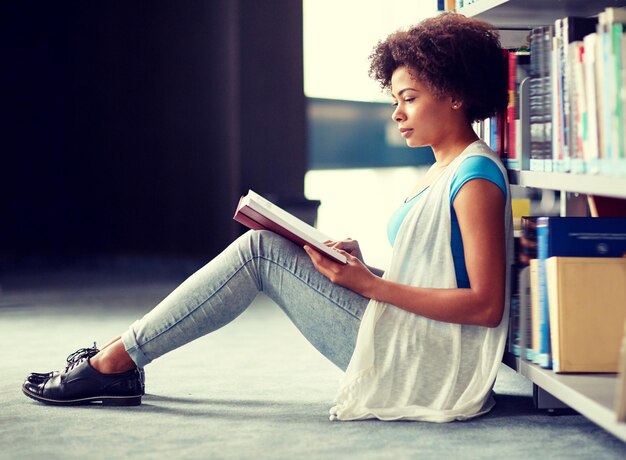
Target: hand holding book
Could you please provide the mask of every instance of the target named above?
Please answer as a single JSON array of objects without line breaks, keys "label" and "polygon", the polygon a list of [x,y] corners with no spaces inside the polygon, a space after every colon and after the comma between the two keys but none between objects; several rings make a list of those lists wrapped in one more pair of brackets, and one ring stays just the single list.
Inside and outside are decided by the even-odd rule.
[{"label": "hand holding book", "polygon": [[349,238],[342,241],[325,241],[324,243],[329,247],[336,249],[342,250],[364,262],[362,254],[358,241]]},{"label": "hand holding book", "polygon": [[347,259],[346,264],[339,264],[327,257],[322,256],[319,252],[313,249],[307,244],[304,248],[314,265],[315,269],[327,278],[333,283],[351,290],[368,298],[372,298],[376,282],[381,279],[373,273],[360,259],[340,249],[336,250]]}]

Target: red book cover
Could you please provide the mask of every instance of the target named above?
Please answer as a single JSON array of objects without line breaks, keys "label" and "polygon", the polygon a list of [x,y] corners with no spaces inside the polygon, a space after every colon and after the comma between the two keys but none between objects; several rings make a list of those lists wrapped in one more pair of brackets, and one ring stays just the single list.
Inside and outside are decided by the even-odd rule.
[{"label": "red book cover", "polygon": [[[508,145],[507,110],[505,110],[496,114],[496,120],[497,126],[496,133],[497,152],[500,158],[504,161],[508,158]],[[503,57],[501,70],[508,82],[509,70],[508,72],[509,64],[509,49],[502,49]]]},{"label": "red book cover", "polygon": [[507,158],[510,160],[516,160],[516,150],[515,146],[516,136],[516,126],[515,122],[516,104],[516,83],[517,53],[513,52],[508,52],[508,100],[506,120],[507,128],[508,145]]}]

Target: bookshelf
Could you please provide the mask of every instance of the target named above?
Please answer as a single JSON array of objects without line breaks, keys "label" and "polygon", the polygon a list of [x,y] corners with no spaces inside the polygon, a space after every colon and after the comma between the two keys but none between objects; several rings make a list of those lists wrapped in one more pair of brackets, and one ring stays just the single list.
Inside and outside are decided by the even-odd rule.
[{"label": "bookshelf", "polygon": [[[547,393],[557,400],[554,407],[558,407],[559,402],[575,410],[620,439],[626,442],[626,423],[617,422],[615,407],[615,398],[618,379],[616,374],[558,374],[507,353],[503,362],[530,380],[538,391]],[[459,13],[488,21],[503,29],[530,29],[534,27],[553,24],[556,19],[568,16],[594,16],[608,7],[626,7],[626,0],[477,0],[473,3],[458,9]],[[607,196],[626,199],[626,176],[614,176],[532,171],[523,170],[509,170],[509,178],[512,185],[538,189],[545,189],[589,195]],[[524,128],[522,132],[530,132]],[[526,143],[522,149],[528,148]]]},{"label": "bookshelf", "polygon": [[626,423],[617,423],[614,408],[614,397],[616,389],[617,377],[612,374],[558,374],[508,354],[503,362],[555,397],[569,407],[582,414],[595,423],[619,438],[626,442]]},{"label": "bookshelf", "polygon": [[588,195],[593,195],[606,196],[620,198],[626,198],[626,177],[614,176],[592,175],[561,173],[554,173],[531,171],[509,170],[509,179],[511,184],[524,187],[536,188],[567,192],[573,192]]},{"label": "bookshelf", "polygon": [[512,28],[524,28],[528,29],[537,26],[551,24],[557,19],[570,15],[589,16],[595,15],[606,7],[624,6],[624,2],[620,0],[476,0],[475,2],[456,10],[462,14],[479,18],[494,24],[503,29]]}]

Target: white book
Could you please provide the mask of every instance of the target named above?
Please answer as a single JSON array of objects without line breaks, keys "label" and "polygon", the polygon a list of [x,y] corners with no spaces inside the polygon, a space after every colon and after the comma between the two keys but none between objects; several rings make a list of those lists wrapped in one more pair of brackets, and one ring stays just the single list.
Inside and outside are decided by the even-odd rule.
[{"label": "white book", "polygon": [[586,36],[583,41],[584,45],[584,53],[583,58],[585,77],[585,98],[587,113],[587,135],[583,142],[583,157],[586,161],[589,168],[591,168],[590,172],[596,172],[593,166],[599,157],[598,117],[597,66],[596,61],[597,59],[598,37],[597,33],[593,33]]},{"label": "white book", "polygon": [[307,245],[315,249],[324,255],[339,263],[347,264],[347,258],[336,250],[326,245],[325,241],[333,241],[333,239],[296,217],[281,208],[253,191],[249,190],[248,194],[241,197],[233,219],[254,230],[269,230],[282,236],[301,246]]}]

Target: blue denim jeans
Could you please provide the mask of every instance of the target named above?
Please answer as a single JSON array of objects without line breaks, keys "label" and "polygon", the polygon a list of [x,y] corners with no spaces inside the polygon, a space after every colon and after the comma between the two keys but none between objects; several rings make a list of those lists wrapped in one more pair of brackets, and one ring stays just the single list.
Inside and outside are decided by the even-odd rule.
[{"label": "blue denim jeans", "polygon": [[338,367],[345,370],[353,353],[360,321],[370,299],[332,283],[317,271],[302,248],[269,231],[249,231],[235,241],[214,259],[186,280],[150,312],[132,324],[122,337],[126,350],[137,365],[142,367],[164,354],[224,326],[243,312],[251,303],[258,293],[262,292],[275,301],[312,345]]}]

